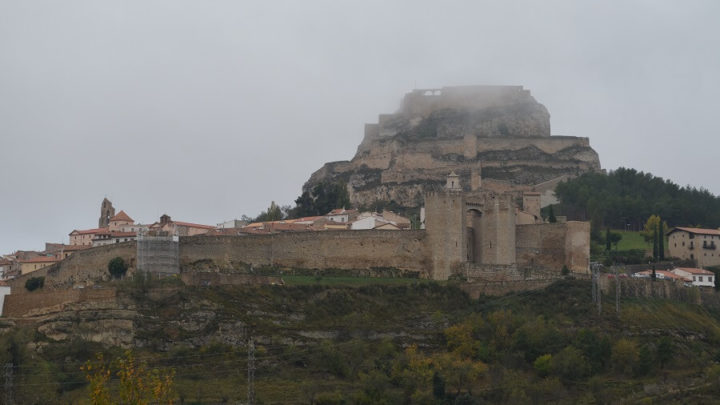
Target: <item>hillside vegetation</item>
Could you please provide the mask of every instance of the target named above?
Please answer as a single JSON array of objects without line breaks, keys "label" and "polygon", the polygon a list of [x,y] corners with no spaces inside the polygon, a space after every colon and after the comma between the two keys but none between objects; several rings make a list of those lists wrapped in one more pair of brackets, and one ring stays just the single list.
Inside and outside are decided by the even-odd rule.
[{"label": "hillside vegetation", "polygon": [[608,227],[620,229],[642,230],[645,222],[652,215],[658,215],[671,226],[698,226],[712,228],[720,227],[720,198],[705,190],[688,186],[682,187],[668,180],[628,168],[620,168],[607,174],[595,172],[585,174],[557,185],[556,194],[560,201],[560,211],[570,219],[581,220],[591,220],[596,230]]},{"label": "hillside vegetation", "polygon": [[[247,398],[247,337],[253,337],[256,345],[255,391],[259,404],[368,404],[581,403],[708,403],[720,394],[720,322],[720,310],[670,301],[642,299],[624,300],[619,317],[609,305],[599,316],[591,302],[589,281],[564,280],[540,291],[471,300],[455,286],[413,282],[393,284],[341,283],[330,285],[304,280],[296,286],[230,287],[162,289],[152,295],[128,291],[124,306],[137,308],[134,355],[151,366],[175,369],[175,391],[177,403],[236,403]],[[79,335],[64,342],[52,342],[30,327],[10,329],[0,336],[0,362],[15,364],[15,403],[81,403],[90,397],[81,364],[103,351],[105,358],[119,358],[123,350],[83,341]],[[67,323],[73,325],[73,314],[67,314]]]}]

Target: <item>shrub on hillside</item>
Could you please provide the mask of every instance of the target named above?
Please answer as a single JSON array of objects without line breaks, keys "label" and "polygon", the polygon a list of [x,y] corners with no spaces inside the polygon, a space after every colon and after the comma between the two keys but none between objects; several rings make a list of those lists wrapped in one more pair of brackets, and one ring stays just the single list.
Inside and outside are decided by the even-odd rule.
[{"label": "shrub on hillside", "polygon": [[29,279],[28,279],[25,284],[25,288],[29,291],[33,291],[37,289],[42,288],[44,285],[44,277],[33,277]]},{"label": "shrub on hillside", "polygon": [[121,257],[115,257],[109,261],[108,266],[108,270],[114,278],[122,278],[125,274],[127,272],[128,266],[125,262]]}]

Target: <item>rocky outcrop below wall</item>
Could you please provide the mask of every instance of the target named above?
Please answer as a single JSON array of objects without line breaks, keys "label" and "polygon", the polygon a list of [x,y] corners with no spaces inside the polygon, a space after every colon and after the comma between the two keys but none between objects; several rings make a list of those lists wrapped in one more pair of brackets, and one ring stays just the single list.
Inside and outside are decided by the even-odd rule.
[{"label": "rocky outcrop below wall", "polygon": [[456,171],[467,191],[470,187],[473,170],[481,174],[485,187],[531,186],[565,176],[575,176],[590,171],[600,170],[599,156],[590,146],[588,138],[550,135],[550,116],[545,107],[539,103],[522,86],[465,86],[426,90],[416,90],[406,95],[398,113],[380,116],[377,124],[367,124],[364,137],[353,160],[327,163],[313,174],[304,186],[304,191],[310,191],[314,185],[324,181],[346,181],[351,201],[356,206],[369,205],[376,201],[393,201],[405,207],[421,206],[423,193],[443,183],[449,171]]}]

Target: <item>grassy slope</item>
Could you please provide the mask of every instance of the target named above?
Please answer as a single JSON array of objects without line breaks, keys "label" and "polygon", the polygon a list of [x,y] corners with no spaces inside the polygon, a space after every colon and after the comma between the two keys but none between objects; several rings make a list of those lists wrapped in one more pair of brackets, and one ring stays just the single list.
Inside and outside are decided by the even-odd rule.
[{"label": "grassy slope", "polygon": [[618,244],[618,250],[625,250],[638,249],[648,251],[652,251],[652,244],[645,241],[643,236],[639,232],[625,231],[614,230],[613,232],[619,233],[622,235],[622,239]]}]

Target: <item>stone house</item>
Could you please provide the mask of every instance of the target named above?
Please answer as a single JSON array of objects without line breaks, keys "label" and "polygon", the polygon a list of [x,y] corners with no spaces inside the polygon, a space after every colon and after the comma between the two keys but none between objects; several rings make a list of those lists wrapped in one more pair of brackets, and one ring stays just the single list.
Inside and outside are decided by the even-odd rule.
[{"label": "stone house", "polygon": [[686,227],[675,227],[668,232],[668,255],[674,257],[685,260],[694,260],[699,268],[720,265],[720,251],[717,249],[720,244],[720,230]]}]

